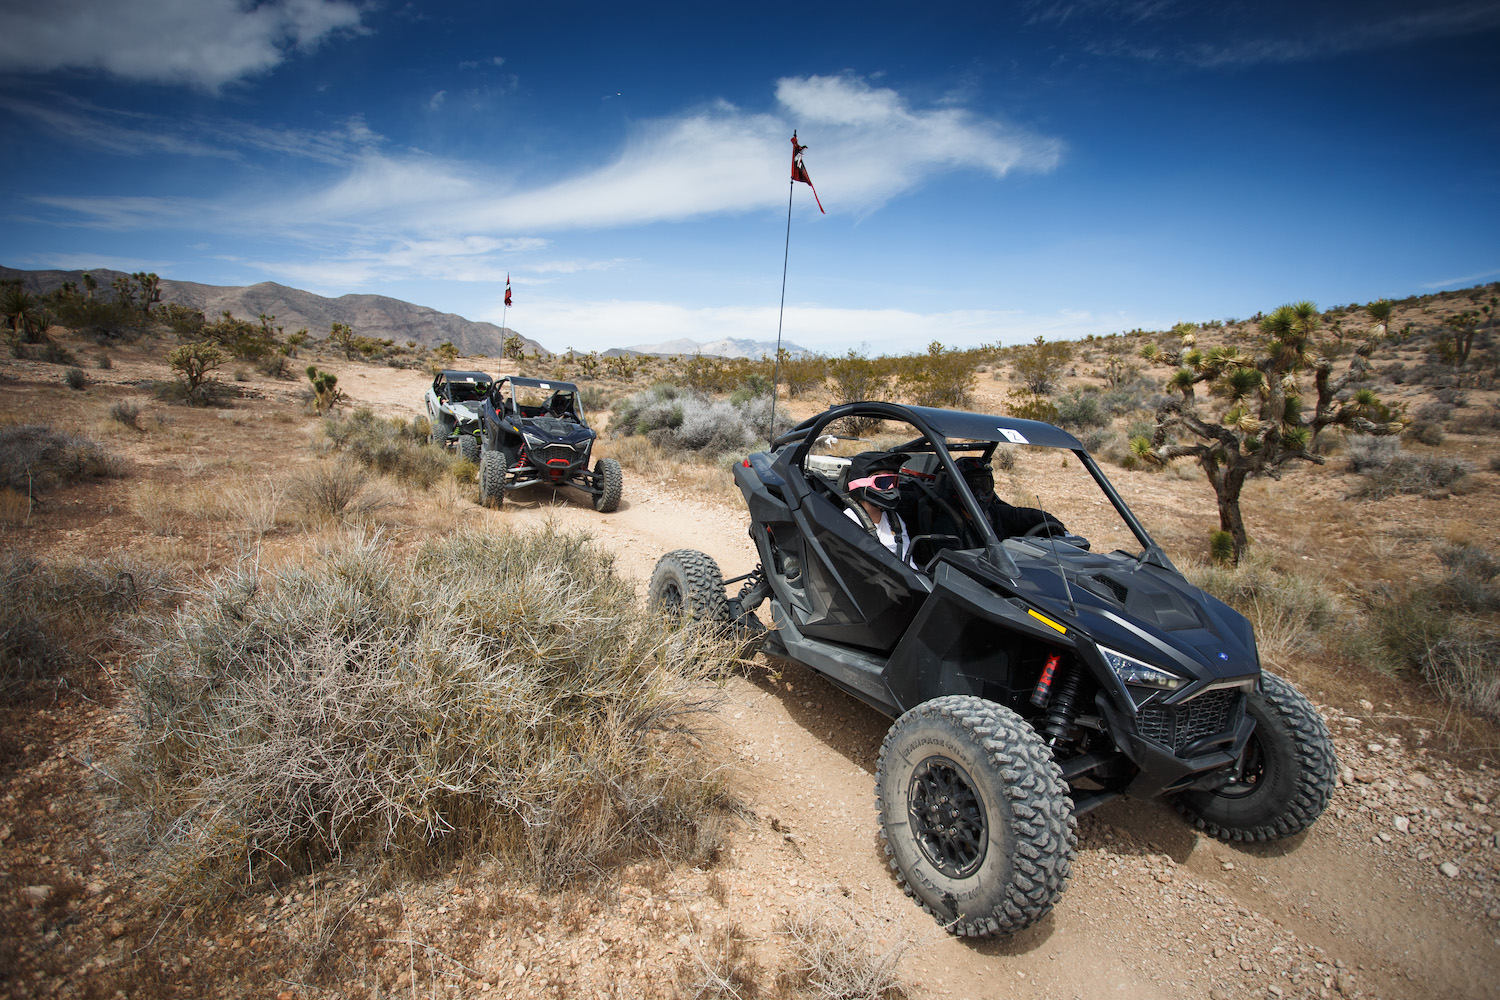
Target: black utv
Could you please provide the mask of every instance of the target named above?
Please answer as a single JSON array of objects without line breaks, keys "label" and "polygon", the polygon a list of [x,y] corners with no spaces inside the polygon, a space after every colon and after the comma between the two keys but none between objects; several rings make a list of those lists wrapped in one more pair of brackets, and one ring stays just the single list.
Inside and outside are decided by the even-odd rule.
[{"label": "black utv", "polygon": [[[905,888],[953,934],[1015,933],[1049,913],[1065,887],[1075,849],[1075,817],[1120,795],[1167,796],[1198,829],[1222,839],[1264,841],[1295,835],[1313,824],[1331,797],[1337,765],[1326,727],[1310,703],[1286,681],[1263,670],[1249,621],[1183,578],[1074,436],[1042,422],[869,401],[842,405],[804,422],[734,468],[735,479],[747,502],[759,565],[744,577],[725,582],[712,558],[693,550],[672,551],[658,562],[649,587],[654,607],[758,636],[764,652],[801,664],[895,720],[880,750],[875,796],[882,839]],[[896,429],[885,452],[839,457],[836,431],[848,418]],[[1034,505],[1011,506],[994,493],[994,465],[1012,464],[1004,491]],[[751,612],[769,601],[768,631]]]},{"label": "black utv", "polygon": [[607,513],[617,511],[623,488],[622,469],[616,460],[602,457],[590,468],[589,463],[596,434],[584,418],[578,387],[571,383],[503,375],[495,383],[479,408],[480,434],[479,497],[481,504],[502,506],[506,492],[537,486],[571,486],[591,495],[596,510]]}]

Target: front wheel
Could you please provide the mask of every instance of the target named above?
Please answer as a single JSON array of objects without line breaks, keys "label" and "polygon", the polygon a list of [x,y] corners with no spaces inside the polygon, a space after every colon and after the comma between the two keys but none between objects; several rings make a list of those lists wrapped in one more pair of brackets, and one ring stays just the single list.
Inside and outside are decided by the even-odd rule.
[{"label": "front wheel", "polygon": [[464,433],[458,438],[459,452],[463,459],[478,464],[481,458],[481,447],[478,439],[473,433]]},{"label": "front wheel", "polygon": [[596,462],[594,470],[596,478],[596,484],[601,491],[594,497],[594,505],[596,510],[603,513],[611,513],[617,511],[623,491],[623,474],[619,462],[610,458],[601,458]]},{"label": "front wheel", "polygon": [[502,507],[504,502],[504,492],[505,466],[502,455],[498,452],[487,450],[481,452],[478,481],[480,505],[498,508]]},{"label": "front wheel", "polygon": [[725,595],[722,574],[715,560],[706,554],[696,550],[683,549],[670,552],[660,558],[652,574],[648,592],[648,606],[654,611],[677,619],[689,618],[695,621],[728,626],[731,620],[729,604]]},{"label": "front wheel", "polygon": [[1015,713],[1001,705],[972,696],[947,696],[920,704],[896,720],[883,742],[877,772],[877,810],[887,853],[906,890],[952,934],[970,937],[1017,932],[1041,920],[1053,907],[1066,886],[1076,848],[1075,820],[1060,769],[1036,731]]},{"label": "front wheel", "polygon": [[1175,807],[1201,831],[1225,841],[1272,841],[1305,831],[1320,815],[1331,798],[1338,763],[1327,729],[1311,703],[1288,682],[1265,672],[1260,690],[1248,696],[1246,710],[1257,726],[1247,742],[1234,779],[1211,791],[1187,791],[1174,797]]}]

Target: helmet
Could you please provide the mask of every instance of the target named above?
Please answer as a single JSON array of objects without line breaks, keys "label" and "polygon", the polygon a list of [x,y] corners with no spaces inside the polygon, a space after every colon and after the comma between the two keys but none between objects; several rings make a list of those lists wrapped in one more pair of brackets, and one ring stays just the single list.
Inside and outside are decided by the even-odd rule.
[{"label": "helmet", "polygon": [[855,499],[869,502],[881,510],[890,511],[895,509],[900,499],[899,480],[899,469],[907,457],[904,453],[880,452],[864,452],[852,457],[850,464],[846,489]]},{"label": "helmet", "polygon": [[976,498],[985,499],[994,492],[994,478],[992,468],[982,457],[966,456],[957,459],[956,466]]}]

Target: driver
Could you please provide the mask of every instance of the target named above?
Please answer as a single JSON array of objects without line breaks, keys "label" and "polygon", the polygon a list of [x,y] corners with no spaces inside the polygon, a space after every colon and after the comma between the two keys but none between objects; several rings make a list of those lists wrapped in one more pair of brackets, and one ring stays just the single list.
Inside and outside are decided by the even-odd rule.
[{"label": "driver", "polygon": [[[1046,535],[1065,535],[1067,530],[1061,521],[1041,509],[1012,506],[995,495],[993,469],[983,457],[965,456],[955,460],[958,468],[999,540],[1022,535],[1043,524],[1049,525]],[[963,505],[955,505],[960,512]]]},{"label": "driver", "polygon": [[572,393],[554,392],[548,401],[547,408],[548,415],[555,418],[563,419],[572,416]]},{"label": "driver", "polygon": [[911,540],[905,524],[895,510],[901,499],[899,470],[908,456],[902,453],[880,452],[863,452],[851,458],[846,489],[850,497],[859,506],[846,509],[845,514],[875,535],[882,545],[899,559],[916,568],[911,556]]}]

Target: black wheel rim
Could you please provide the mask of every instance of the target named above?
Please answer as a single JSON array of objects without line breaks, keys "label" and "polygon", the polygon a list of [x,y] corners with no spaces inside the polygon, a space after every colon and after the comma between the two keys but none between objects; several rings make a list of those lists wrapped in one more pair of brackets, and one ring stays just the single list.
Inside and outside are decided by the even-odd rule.
[{"label": "black wheel rim", "polygon": [[1257,792],[1266,776],[1267,762],[1265,750],[1258,733],[1252,733],[1247,742],[1242,756],[1240,772],[1237,777],[1216,790],[1216,794],[1223,798],[1236,799],[1247,797]]},{"label": "black wheel rim", "polygon": [[673,617],[679,617],[683,610],[683,599],[682,592],[675,582],[669,582],[661,589],[659,596],[660,607],[667,614]]},{"label": "black wheel rim", "polygon": [[915,768],[909,785],[908,800],[909,825],[918,846],[930,863],[942,874],[951,878],[964,878],[974,873],[984,862],[988,841],[986,817],[983,804],[966,772],[949,758],[934,756],[924,760]]}]

